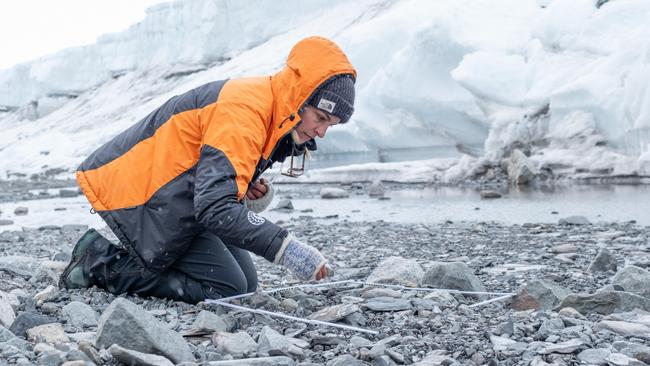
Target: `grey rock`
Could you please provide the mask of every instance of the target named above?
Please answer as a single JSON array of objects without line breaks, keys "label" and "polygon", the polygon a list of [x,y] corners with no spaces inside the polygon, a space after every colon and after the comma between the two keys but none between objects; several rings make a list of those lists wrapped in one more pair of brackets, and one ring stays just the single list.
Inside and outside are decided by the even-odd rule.
[{"label": "grey rock", "polygon": [[563,218],[558,221],[559,225],[589,225],[590,223],[588,219],[586,217],[582,216],[571,216],[569,217]]},{"label": "grey rock", "polygon": [[142,366],[173,366],[174,364],[168,359],[162,356],[152,354],[148,354],[124,348],[114,344],[107,349],[113,357],[119,361],[127,365]]},{"label": "grey rock", "polygon": [[29,210],[28,208],[23,206],[18,206],[20,207],[16,207],[14,211],[14,215],[18,216],[22,216],[27,215]]},{"label": "grey rock", "polygon": [[288,337],[286,337],[278,332],[267,326],[264,326],[261,331],[259,335],[258,342],[258,352],[264,352],[269,353],[269,351],[279,351],[288,352],[289,349],[293,344]]},{"label": "grey rock", "polygon": [[198,330],[211,333],[217,331],[221,332],[225,332],[230,330],[228,324],[219,316],[211,311],[203,310],[197,316],[193,324],[192,328]]},{"label": "grey rock", "polygon": [[607,359],[611,353],[608,349],[598,348],[596,349],[588,349],[584,350],[577,355],[579,361],[584,364],[595,365],[607,365]]},{"label": "grey rock", "polygon": [[376,297],[385,297],[402,298],[402,292],[386,288],[367,288],[361,293],[361,297],[365,299],[370,299]]},{"label": "grey rock", "polygon": [[350,344],[354,347],[358,348],[371,346],[374,343],[369,340],[365,338],[355,335],[350,338]]},{"label": "grey rock", "polygon": [[422,360],[413,364],[413,366],[443,366],[452,365],[456,364],[456,360],[448,355],[446,350],[434,350],[426,355]]},{"label": "grey rock", "polygon": [[593,312],[606,315],[618,312],[631,311],[637,308],[650,312],[650,299],[632,293],[621,291],[608,291],[597,292],[593,294],[572,294],[563,299],[558,308],[568,307],[572,307],[582,314],[588,314]]},{"label": "grey rock", "polygon": [[63,198],[74,197],[78,196],[81,193],[77,190],[63,189],[60,189],[59,192],[59,196]]},{"label": "grey rock", "polygon": [[608,364],[614,366],[645,366],[645,363],[620,353],[611,353],[607,359]]},{"label": "grey rock", "polygon": [[26,330],[27,337],[30,341],[35,342],[58,343],[64,343],[69,341],[69,339],[64,332],[62,324],[58,323],[52,323],[40,325]]},{"label": "grey rock", "polygon": [[294,366],[296,365],[295,361],[288,357],[284,356],[276,356],[274,357],[269,357],[251,358],[234,360],[212,361],[203,364],[213,366]]},{"label": "grey rock", "polygon": [[513,299],[511,305],[512,308],[519,311],[531,309],[540,310],[548,310],[553,308],[559,304],[570,292],[557,284],[546,281],[538,280],[533,280],[521,288]]},{"label": "grey rock", "polygon": [[550,251],[555,254],[562,254],[573,253],[577,252],[577,248],[578,249],[575,245],[571,244],[560,244],[562,245],[557,245],[550,248]]},{"label": "grey rock", "polygon": [[294,207],[291,200],[287,199],[284,199],[280,200],[274,209],[275,210],[285,210],[287,211],[294,210]]},{"label": "grey rock", "polygon": [[510,158],[507,160],[507,169],[508,179],[512,184],[521,185],[527,184],[533,181],[535,177],[539,172],[532,161],[530,161],[522,151],[518,149],[512,151]]},{"label": "grey rock", "polygon": [[549,336],[558,332],[565,328],[563,320],[558,318],[545,319],[536,334],[536,339],[545,339]]},{"label": "grey rock", "polygon": [[19,276],[23,278],[28,279],[32,277],[34,273],[36,273],[40,266],[40,263],[35,258],[23,256],[9,255],[11,256],[0,256],[0,271],[8,272],[13,275]]},{"label": "grey rock", "polygon": [[7,219],[0,219],[0,226],[14,225],[14,221]]},{"label": "grey rock", "polygon": [[564,354],[573,353],[581,349],[586,347],[585,342],[581,339],[575,338],[567,341],[555,344],[551,344],[538,351],[539,354],[543,354],[560,353]]},{"label": "grey rock", "polygon": [[412,286],[414,287],[419,285],[424,275],[424,271],[420,265],[415,259],[408,259],[396,256],[391,256],[381,261],[368,277],[366,282],[376,283],[396,284],[406,286]]},{"label": "grey rock", "polygon": [[369,300],[363,304],[363,306],[373,311],[397,311],[408,310],[412,308],[411,300],[405,299],[399,299],[391,297],[376,297]]},{"label": "grey rock", "polygon": [[628,356],[639,360],[648,364],[650,364],[650,346],[635,343],[626,341],[619,341],[613,343],[613,347],[619,352]]},{"label": "grey rock", "polygon": [[495,191],[491,190],[484,190],[480,191],[480,198],[483,199],[495,199],[500,198],[503,196],[501,194]]},{"label": "grey rock", "polygon": [[600,322],[595,326],[595,330],[607,330],[616,333],[620,334],[627,337],[636,337],[648,339],[650,340],[650,327],[642,324],[632,323],[631,322],[619,321],[604,320]]},{"label": "grey rock", "polygon": [[78,224],[66,224],[61,226],[61,230],[65,232],[85,231],[88,230],[88,225]]},{"label": "grey rock", "polygon": [[14,310],[8,298],[3,297],[5,296],[0,296],[0,326],[6,327],[10,327],[14,321],[16,317]]},{"label": "grey rock", "polygon": [[311,314],[308,318],[311,319],[323,321],[332,322],[342,319],[346,316],[355,312],[360,311],[359,305],[347,303],[327,307]]},{"label": "grey rock", "polygon": [[173,362],[194,361],[192,351],[181,335],[165,326],[151,314],[133,303],[123,298],[116,298],[108,307],[101,316],[98,324],[96,344],[101,347],[108,347],[114,344],[144,353],[158,354],[166,357]]},{"label": "grey rock", "polygon": [[436,302],[440,306],[444,308],[452,308],[458,306],[458,301],[449,291],[439,290],[434,290],[425,295],[423,299],[428,300],[432,300]]},{"label": "grey rock", "polygon": [[18,314],[18,315],[12,324],[9,330],[17,336],[26,337],[26,330],[40,325],[53,323],[58,322],[56,318],[48,316],[33,312],[23,312]]},{"label": "grey rock", "polygon": [[322,188],[320,192],[320,197],[323,199],[333,199],[348,198],[350,194],[346,191],[340,188],[330,187],[325,187],[327,188]]},{"label": "grey rock", "polygon": [[587,269],[588,272],[594,273],[612,271],[617,271],[617,262],[616,258],[612,255],[611,251],[606,248],[601,248],[598,252],[596,256],[590,264]]},{"label": "grey rock", "polygon": [[650,272],[642,268],[634,266],[628,266],[618,271],[612,279],[611,283],[622,287],[624,291],[633,293],[650,299]]},{"label": "grey rock", "polygon": [[364,366],[364,363],[356,358],[348,354],[344,355],[342,355],[335,358],[329,361],[326,365],[329,366]]},{"label": "grey rock", "polygon": [[91,343],[83,341],[79,341],[81,342],[78,342],[78,346],[79,350],[85,354],[87,356],[97,365],[101,365],[102,363],[101,357],[98,351],[93,347]]},{"label": "grey rock", "polygon": [[56,299],[58,295],[58,291],[56,287],[52,285],[48,285],[45,289],[37,293],[33,298],[36,302],[37,305],[41,305],[46,302]]},{"label": "grey rock", "polygon": [[62,308],[62,317],[67,320],[69,326],[80,329],[97,326],[99,316],[90,306],[84,303],[76,301],[73,301]]},{"label": "grey rock", "polygon": [[236,357],[241,357],[252,353],[256,351],[258,347],[258,345],[248,333],[244,332],[233,333],[223,332],[215,332],[212,337],[212,341],[219,353],[232,355]]},{"label": "grey rock", "polygon": [[[487,290],[477,276],[475,275],[473,270],[464,263],[458,262],[432,262],[430,267],[426,272],[422,281],[422,285],[436,288],[483,292]],[[482,296],[476,296],[480,298]]]},{"label": "grey rock", "polygon": [[390,366],[397,365],[389,356],[385,355],[381,355],[373,359],[371,363],[372,366]]},{"label": "grey rock", "polygon": [[0,325],[0,343],[2,343],[10,340],[16,337],[13,333],[3,326]]}]

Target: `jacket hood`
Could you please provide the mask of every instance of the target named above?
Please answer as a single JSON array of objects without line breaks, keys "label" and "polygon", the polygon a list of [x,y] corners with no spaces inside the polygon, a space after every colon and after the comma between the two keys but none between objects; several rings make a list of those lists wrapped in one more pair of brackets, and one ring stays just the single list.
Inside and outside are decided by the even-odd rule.
[{"label": "jacket hood", "polygon": [[[269,141],[277,141],[300,122],[298,111],[301,107],[320,85],[336,75],[349,74],[356,78],[356,71],[340,47],[326,38],[314,36],[299,41],[291,50],[284,68],[271,77],[271,84],[274,100],[273,120],[268,136]],[[268,158],[274,146],[267,144],[262,155]]]}]

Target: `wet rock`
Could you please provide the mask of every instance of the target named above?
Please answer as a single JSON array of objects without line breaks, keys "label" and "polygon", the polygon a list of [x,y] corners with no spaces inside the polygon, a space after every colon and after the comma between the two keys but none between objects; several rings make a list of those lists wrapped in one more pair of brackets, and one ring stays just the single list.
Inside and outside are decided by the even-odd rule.
[{"label": "wet rock", "polygon": [[217,352],[234,356],[235,357],[240,357],[251,354],[257,350],[258,345],[248,333],[244,332],[233,333],[223,332],[215,332],[212,337],[212,341],[216,348]]},{"label": "wet rock", "polygon": [[251,358],[234,360],[214,361],[208,362],[204,364],[212,366],[294,366],[297,364],[291,358],[284,356],[276,356],[274,357],[269,357]]},{"label": "wet rock", "polygon": [[571,216],[569,217],[563,218],[558,221],[559,225],[589,225],[590,223],[588,219],[586,217],[582,216]]},{"label": "wet rock", "polygon": [[80,329],[97,326],[99,316],[90,306],[84,303],[76,301],[73,301],[62,308],[62,317],[67,320],[67,324],[72,327]]},{"label": "wet rock", "polygon": [[382,185],[380,181],[375,181],[370,185],[368,189],[368,193],[369,197],[373,198],[377,198],[384,197],[386,190],[384,186]]},{"label": "wet rock", "polygon": [[607,359],[611,353],[608,349],[598,348],[596,349],[587,349],[581,352],[577,356],[578,360],[582,362],[580,363],[591,365],[607,365]]},{"label": "wet rock", "polygon": [[154,316],[137,305],[123,298],[117,298],[108,307],[100,317],[97,332],[97,345],[101,347],[109,347],[113,343],[139,352],[156,354],[164,356],[176,363],[186,361],[195,361],[192,353],[187,343],[180,334],[168,328],[154,317]]},{"label": "wet rock", "polygon": [[9,330],[17,336],[26,337],[26,333],[27,329],[33,328],[37,326],[45,324],[56,323],[57,319],[52,317],[33,312],[23,312],[18,314],[18,315],[12,324]]},{"label": "wet rock", "polygon": [[353,313],[360,311],[359,305],[347,303],[327,307],[311,314],[308,318],[316,320],[331,322],[337,321],[342,319],[346,316]]},{"label": "wet rock", "polygon": [[415,287],[419,285],[424,275],[424,271],[418,262],[414,259],[408,259],[396,256],[391,256],[381,261],[368,277],[366,282],[375,283],[395,284]]},{"label": "wet rock", "polygon": [[588,314],[593,312],[606,315],[618,312],[631,311],[637,308],[650,312],[650,299],[642,297],[632,293],[621,291],[614,291],[608,290],[599,292],[592,294],[572,294],[563,299],[558,308],[568,307],[572,307],[582,314]]},{"label": "wet rock", "polygon": [[482,190],[484,191],[480,191],[480,198],[483,199],[495,199],[500,198],[503,196],[501,194],[495,191],[491,190]]},{"label": "wet rock", "polygon": [[22,216],[27,215],[29,210],[27,207],[19,206],[20,207],[16,207],[14,211],[14,215],[18,216]]},{"label": "wet rock", "polygon": [[539,354],[543,354],[560,353],[564,354],[573,353],[581,349],[586,347],[585,342],[581,339],[576,338],[563,342],[549,345],[538,351]]},{"label": "wet rock", "polygon": [[441,289],[451,289],[469,291],[483,292],[487,291],[485,287],[477,276],[475,275],[473,270],[464,263],[458,262],[432,262],[429,268],[426,272],[422,281],[423,286],[428,286]]},{"label": "wet rock", "polygon": [[148,354],[124,348],[114,344],[108,348],[109,353],[117,360],[127,365],[157,366],[173,366],[174,364],[168,359],[162,356],[152,354]]},{"label": "wet rock", "polygon": [[327,188],[322,188],[320,192],[320,197],[323,199],[334,199],[347,198],[349,197],[349,193],[343,189],[339,188],[331,187],[325,187]]},{"label": "wet rock", "polygon": [[35,342],[58,343],[62,343],[70,341],[64,332],[63,327],[60,323],[52,323],[50,324],[45,324],[34,327],[26,330],[27,337],[30,341]]},{"label": "wet rock", "polygon": [[552,253],[557,254],[575,253],[578,249],[575,245],[571,244],[563,244],[552,247],[550,250]]},{"label": "wet rock", "polygon": [[549,281],[537,280],[533,280],[521,288],[513,299],[511,305],[512,308],[519,311],[531,309],[540,310],[549,310],[560,304],[563,299],[571,293],[562,287]]},{"label": "wet rock", "polygon": [[598,252],[596,256],[590,264],[587,269],[588,272],[594,273],[612,271],[616,272],[617,268],[617,260],[607,248],[601,248]]},{"label": "wet rock", "polygon": [[612,279],[611,283],[622,287],[624,291],[633,293],[650,299],[650,272],[642,268],[634,266],[627,266],[616,273],[616,274]]},{"label": "wet rock", "polygon": [[634,323],[621,321],[602,320],[595,326],[595,330],[607,330],[628,337],[634,337],[645,338],[650,340],[650,326]]},{"label": "wet rock", "polygon": [[412,308],[411,300],[405,299],[399,299],[391,297],[376,297],[369,300],[362,305],[370,310],[375,311],[397,311],[408,310]]},{"label": "wet rock", "polygon": [[527,184],[534,180],[535,177],[539,172],[532,161],[530,161],[522,151],[518,149],[512,151],[510,158],[507,161],[507,169],[508,179],[512,184],[521,185]]}]

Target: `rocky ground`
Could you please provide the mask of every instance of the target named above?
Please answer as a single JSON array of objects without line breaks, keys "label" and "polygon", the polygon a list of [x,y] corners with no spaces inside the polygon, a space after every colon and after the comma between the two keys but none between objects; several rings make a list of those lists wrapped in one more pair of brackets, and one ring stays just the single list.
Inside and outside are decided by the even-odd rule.
[{"label": "rocky ground", "polygon": [[[364,328],[377,334],[313,325],[237,310],[210,303],[189,304],[167,300],[124,295],[116,296],[100,289],[66,290],[57,288],[58,277],[70,256],[72,247],[85,228],[81,226],[48,226],[0,232],[0,364],[43,365],[139,365],[203,364],[208,365],[384,365],[405,364],[428,365],[650,365],[650,228],[630,223],[589,223],[581,217],[566,218],[559,224],[502,225],[497,223],[463,222],[406,225],[383,222],[324,221],[305,215],[300,220],[281,224],[322,251],[329,259],[335,274],[327,281],[350,280],[401,285],[486,292],[511,292],[517,295],[505,300],[472,306],[495,296],[460,294],[444,290],[418,291],[348,283],[327,287],[293,289],[270,293],[259,293],[232,304]],[[266,290],[298,284],[282,268],[256,258],[261,286]]]}]

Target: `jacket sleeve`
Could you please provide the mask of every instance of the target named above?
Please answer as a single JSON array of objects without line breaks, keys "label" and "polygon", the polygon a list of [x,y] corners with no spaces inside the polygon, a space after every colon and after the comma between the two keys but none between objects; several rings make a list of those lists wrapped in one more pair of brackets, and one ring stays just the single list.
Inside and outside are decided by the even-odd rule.
[{"label": "jacket sleeve", "polygon": [[249,210],[240,202],[244,197],[258,161],[261,156],[266,136],[260,116],[246,104],[233,104],[226,107],[213,108],[202,115],[203,142],[196,171],[194,199],[195,215],[198,221],[206,228],[224,240],[272,261],[286,236],[287,231]]}]

